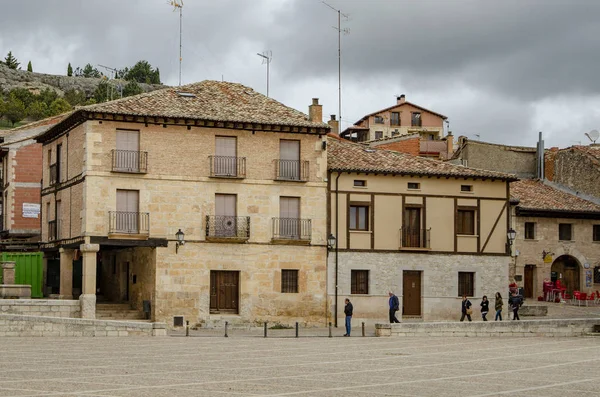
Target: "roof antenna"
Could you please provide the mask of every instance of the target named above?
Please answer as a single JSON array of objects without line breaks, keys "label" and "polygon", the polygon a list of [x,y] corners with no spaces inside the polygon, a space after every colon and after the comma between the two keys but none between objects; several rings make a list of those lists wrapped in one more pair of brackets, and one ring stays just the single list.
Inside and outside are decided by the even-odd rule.
[{"label": "roof antenna", "polygon": [[267,85],[266,96],[269,97],[269,66],[271,62],[272,58],[272,51],[268,50],[267,50],[262,53],[256,53],[259,57],[263,58],[262,63],[267,65]]},{"label": "roof antenna", "polygon": [[179,86],[181,86],[182,54],[182,16],[183,0],[172,0],[167,2],[174,7],[173,11],[179,10],[179,15],[180,19],[179,24]]},{"label": "roof antenna", "polygon": [[594,145],[598,139],[599,137],[600,139],[600,133],[598,130],[594,129],[589,132],[584,134]]}]

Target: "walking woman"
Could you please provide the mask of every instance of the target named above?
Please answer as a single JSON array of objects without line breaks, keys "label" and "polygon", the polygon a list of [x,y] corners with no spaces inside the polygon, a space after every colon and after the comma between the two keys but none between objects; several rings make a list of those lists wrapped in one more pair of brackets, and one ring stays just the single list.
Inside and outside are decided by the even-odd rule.
[{"label": "walking woman", "polygon": [[460,321],[464,321],[465,315],[470,323],[472,321],[471,317],[472,311],[471,306],[472,306],[471,302],[467,299],[466,295],[463,295],[462,302],[462,313]]},{"label": "walking woman", "polygon": [[495,321],[499,321],[498,320],[502,321],[502,311],[503,303],[502,298],[500,292],[497,292],[495,298],[495,308],[496,312]]},{"label": "walking woman", "polygon": [[489,302],[487,298],[488,297],[484,295],[480,304],[481,308],[481,312],[482,318],[483,321],[487,321],[486,317],[489,311]]}]

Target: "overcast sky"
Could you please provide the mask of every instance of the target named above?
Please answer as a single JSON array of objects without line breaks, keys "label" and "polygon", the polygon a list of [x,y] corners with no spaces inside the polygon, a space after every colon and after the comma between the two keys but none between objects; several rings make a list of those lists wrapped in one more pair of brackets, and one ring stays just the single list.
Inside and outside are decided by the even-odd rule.
[{"label": "overcast sky", "polygon": [[[480,136],[483,141],[534,146],[538,131],[544,131],[547,146],[566,146],[590,143],[583,134],[600,125],[600,0],[437,0],[328,0],[329,4],[350,16],[341,25],[351,31],[342,37],[342,118],[345,128],[364,115],[393,104],[397,94],[406,94],[407,100],[448,116],[453,135]],[[337,13],[317,0],[184,0],[183,19],[183,84],[210,79],[240,82],[264,93],[266,89],[266,69],[256,52],[272,50],[270,93],[275,99],[306,113],[312,97],[318,97],[323,105],[325,118],[338,112],[337,32],[331,27],[337,24]],[[10,49],[24,67],[30,59],[36,72],[65,74],[69,61],[75,67],[90,63],[122,68],[143,59],[160,68],[162,81],[170,85],[178,84],[179,18],[165,0],[0,0],[0,53],[3,57]]]}]

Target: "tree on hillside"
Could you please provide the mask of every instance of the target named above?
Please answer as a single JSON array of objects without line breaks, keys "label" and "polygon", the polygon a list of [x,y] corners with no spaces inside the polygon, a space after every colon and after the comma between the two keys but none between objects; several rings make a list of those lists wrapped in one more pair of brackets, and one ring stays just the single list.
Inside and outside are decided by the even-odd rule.
[{"label": "tree on hillside", "polygon": [[20,64],[17,60],[12,54],[12,50],[11,52],[10,50],[5,58],[4,63],[8,68],[13,69],[18,69]]},{"label": "tree on hillside", "polygon": [[6,107],[6,103],[0,95],[0,119],[4,116]]},{"label": "tree on hillside", "polygon": [[154,84],[161,84],[160,79],[160,74],[158,69],[153,69],[151,65],[145,60],[141,60],[136,63],[131,69],[129,69],[124,77],[127,80],[131,81],[135,81],[139,83]]},{"label": "tree on hillside", "polygon": [[86,96],[85,92],[74,89],[69,89],[71,90],[66,91],[63,97],[68,103],[72,106],[84,105],[86,101]]},{"label": "tree on hillside", "polygon": [[36,97],[28,90],[24,88],[18,88],[13,88],[9,93],[8,95],[10,99],[10,97],[14,97],[20,101],[21,102],[22,102],[25,108],[29,107],[36,99]]},{"label": "tree on hillside", "polygon": [[55,100],[54,100],[50,106],[49,107],[47,115],[48,117],[57,115],[70,111],[72,108],[70,104],[64,99],[63,98],[59,98]]},{"label": "tree on hillside", "polygon": [[82,71],[82,77],[89,78],[98,78],[102,77],[102,73],[100,72],[90,64],[88,62],[88,65],[87,63]]},{"label": "tree on hillside", "polygon": [[39,101],[35,101],[27,108],[26,112],[28,117],[34,120],[38,120],[42,119],[47,116],[46,115],[48,111],[48,106],[43,102]]},{"label": "tree on hillside", "polygon": [[15,123],[24,119],[26,115],[26,108],[21,100],[16,97],[17,96],[10,94],[7,102],[5,106],[5,117],[14,125]]},{"label": "tree on hillside", "polygon": [[31,61],[29,61],[27,67],[27,71],[29,72],[33,72],[32,65]]},{"label": "tree on hillside", "polygon": [[123,92],[123,97],[126,97],[140,94],[144,91],[142,89],[138,84],[138,83],[134,81],[131,81],[124,87]]},{"label": "tree on hillside", "polygon": [[73,74],[73,70],[71,65],[69,62],[67,70],[67,76],[71,77]]}]

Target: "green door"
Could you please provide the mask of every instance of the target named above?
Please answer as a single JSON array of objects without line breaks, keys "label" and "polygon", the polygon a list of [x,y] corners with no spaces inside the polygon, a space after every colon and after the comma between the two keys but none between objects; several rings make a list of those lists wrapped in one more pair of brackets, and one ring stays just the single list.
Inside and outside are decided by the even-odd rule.
[{"label": "green door", "polygon": [[15,268],[15,283],[22,285],[31,285],[31,290],[32,298],[42,298],[43,296],[42,288],[43,280],[43,254],[40,252],[30,252],[18,253],[4,252],[2,255],[2,261],[12,261],[16,263]]}]

